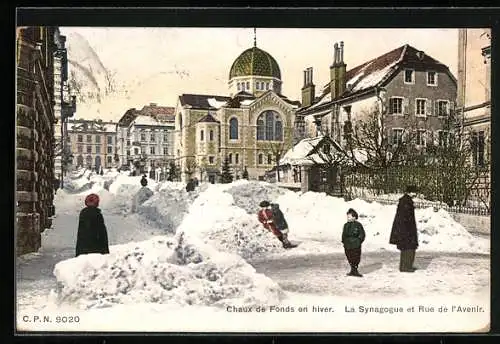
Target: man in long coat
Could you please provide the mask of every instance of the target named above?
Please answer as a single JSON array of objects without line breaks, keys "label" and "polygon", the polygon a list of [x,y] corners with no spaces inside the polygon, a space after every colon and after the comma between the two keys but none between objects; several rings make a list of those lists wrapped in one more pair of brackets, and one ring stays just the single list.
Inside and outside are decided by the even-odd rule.
[{"label": "man in long coat", "polygon": [[108,237],[107,232],[102,213],[98,207],[99,203],[99,197],[95,194],[91,194],[86,197],[85,202],[86,207],[80,211],[76,248],[76,256],[83,254],[89,254],[94,253],[109,254]]},{"label": "man in long coat", "polygon": [[397,245],[397,249],[401,251],[400,258],[400,266],[399,268],[401,272],[413,272],[417,269],[413,267],[413,265],[415,258],[415,252],[418,247],[418,236],[415,215],[415,207],[412,199],[416,194],[416,186],[407,186],[405,193],[399,200],[396,213],[394,220],[390,237],[390,244]]}]

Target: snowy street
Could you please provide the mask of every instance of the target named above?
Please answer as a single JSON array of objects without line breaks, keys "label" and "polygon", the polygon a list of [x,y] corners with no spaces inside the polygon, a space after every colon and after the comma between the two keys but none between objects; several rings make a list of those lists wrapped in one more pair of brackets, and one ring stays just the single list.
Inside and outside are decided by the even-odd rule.
[{"label": "snowy street", "polygon": [[[42,234],[42,247],[38,252],[18,257],[17,266],[18,329],[66,331],[239,331],[430,331],[469,331],[483,329],[489,323],[489,295],[490,267],[489,240],[470,234],[447,214],[429,209],[417,210],[420,244],[414,265],[419,268],[413,275],[398,272],[399,252],[388,243],[387,223],[395,208],[356,200],[349,202],[319,194],[309,193],[302,195],[265,183],[240,181],[231,184],[201,185],[193,194],[187,194],[182,183],[156,183],[150,179],[148,185],[154,195],[141,204],[132,205],[140,191],[139,177],[130,177],[113,172],[100,176],[87,173],[70,176],[65,190],[59,190],[56,196],[56,214],[52,228]],[[74,257],[78,217],[85,196],[91,192],[99,194],[110,243],[110,254]],[[348,266],[339,238],[347,207],[356,207],[367,232],[360,267],[363,278],[346,277]],[[283,250],[273,236],[262,228],[254,215],[262,198],[279,202],[290,224],[290,239],[300,245],[295,249]],[[399,319],[410,319],[402,323],[389,321],[395,314],[374,312],[363,315],[364,327],[356,327],[346,309],[363,305],[378,307],[411,307],[425,304],[429,307],[460,305],[482,308],[479,312],[456,311],[445,316],[437,311],[398,314]],[[35,314],[43,316],[78,315],[79,323],[39,322],[33,320]],[[336,310],[327,317],[321,312],[297,312],[300,306],[329,305]],[[281,307],[282,311],[256,313],[258,307]],[[230,312],[228,307],[248,307],[252,312]],[[165,323],[165,312],[173,312],[177,316]],[[189,321],[195,315],[212,321]]]}]

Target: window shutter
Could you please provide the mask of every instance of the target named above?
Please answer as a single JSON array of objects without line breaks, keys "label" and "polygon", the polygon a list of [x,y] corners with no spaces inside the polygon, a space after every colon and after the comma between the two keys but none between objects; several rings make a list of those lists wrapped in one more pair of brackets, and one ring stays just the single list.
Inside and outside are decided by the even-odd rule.
[{"label": "window shutter", "polygon": [[387,112],[388,114],[392,114],[393,112],[393,98],[390,98],[388,101],[388,108]]},{"label": "window shutter", "polygon": [[447,104],[447,115],[450,115],[455,114],[456,108],[456,102],[454,101],[448,101]]},{"label": "window shutter", "polygon": [[435,100],[434,103],[434,115],[437,116],[439,115],[439,101]]},{"label": "window shutter", "polygon": [[407,98],[403,98],[403,113],[404,115],[408,115],[409,113],[409,99]]},{"label": "window shutter", "polygon": [[433,103],[431,99],[426,99],[426,115],[428,116],[432,116],[433,114]]}]

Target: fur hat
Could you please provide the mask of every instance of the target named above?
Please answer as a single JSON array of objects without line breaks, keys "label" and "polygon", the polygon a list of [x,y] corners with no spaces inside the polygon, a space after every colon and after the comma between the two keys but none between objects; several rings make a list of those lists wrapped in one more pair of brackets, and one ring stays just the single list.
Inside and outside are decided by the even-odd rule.
[{"label": "fur hat", "polygon": [[408,185],[405,190],[405,193],[417,193],[417,189],[415,185]]},{"label": "fur hat", "polygon": [[89,194],[85,199],[85,205],[88,207],[98,207],[99,203],[100,200],[98,195],[96,194]]},{"label": "fur hat", "polygon": [[351,214],[353,218],[358,219],[358,214],[354,209],[350,208],[347,212],[346,214]]},{"label": "fur hat", "polygon": [[270,203],[267,201],[263,201],[261,202],[260,202],[259,206],[264,208],[270,206]]}]

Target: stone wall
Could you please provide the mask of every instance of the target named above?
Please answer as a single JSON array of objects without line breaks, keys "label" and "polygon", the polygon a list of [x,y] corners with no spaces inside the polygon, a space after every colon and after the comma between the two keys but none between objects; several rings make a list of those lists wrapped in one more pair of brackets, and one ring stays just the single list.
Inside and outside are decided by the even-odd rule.
[{"label": "stone wall", "polygon": [[17,255],[38,251],[41,245],[41,232],[52,225],[51,220],[54,210],[53,203],[54,189],[53,185],[54,177],[54,153],[53,149],[54,131],[54,125],[53,56],[55,46],[53,38],[55,28],[29,27],[18,31],[17,50],[17,93],[16,116],[16,192],[17,196],[16,221]]}]

